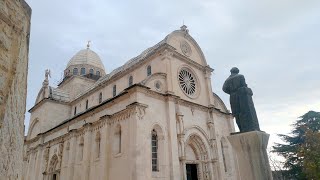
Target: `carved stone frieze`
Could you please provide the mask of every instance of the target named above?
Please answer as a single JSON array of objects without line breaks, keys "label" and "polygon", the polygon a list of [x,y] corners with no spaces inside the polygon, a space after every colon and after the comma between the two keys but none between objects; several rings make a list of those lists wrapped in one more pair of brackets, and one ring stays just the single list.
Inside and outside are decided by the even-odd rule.
[{"label": "carved stone frieze", "polygon": [[50,148],[49,147],[45,148],[45,149],[43,153],[43,157],[44,161],[42,169],[42,172],[45,172],[47,170],[49,158],[49,152]]},{"label": "carved stone frieze", "polygon": [[126,107],[129,109],[131,109],[131,111],[130,111],[137,119],[142,120],[145,115],[146,111],[146,108],[149,106],[137,102],[132,104]]},{"label": "carved stone frieze", "polygon": [[64,147],[63,143],[61,143],[59,144],[58,155],[59,159],[62,159],[63,151],[63,145]]}]

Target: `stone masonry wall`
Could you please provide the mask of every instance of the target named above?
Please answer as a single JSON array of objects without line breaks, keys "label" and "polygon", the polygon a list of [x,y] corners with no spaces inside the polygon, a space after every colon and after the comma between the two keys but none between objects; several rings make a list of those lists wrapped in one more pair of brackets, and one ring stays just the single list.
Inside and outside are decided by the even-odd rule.
[{"label": "stone masonry wall", "polygon": [[22,179],[24,130],[24,122],[26,103],[27,83],[28,61],[29,39],[30,27],[31,9],[24,0],[0,0],[0,180]]}]

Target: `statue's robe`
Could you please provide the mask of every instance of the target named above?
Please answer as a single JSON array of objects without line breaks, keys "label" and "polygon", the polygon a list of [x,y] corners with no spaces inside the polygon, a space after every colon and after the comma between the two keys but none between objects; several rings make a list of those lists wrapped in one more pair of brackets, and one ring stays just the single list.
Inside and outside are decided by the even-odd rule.
[{"label": "statue's robe", "polygon": [[251,89],[247,87],[244,76],[240,74],[233,74],[228,77],[223,86],[223,91],[230,95],[230,103],[233,116],[236,118],[236,122],[240,130],[240,132],[245,132],[249,131],[260,130],[256,113],[253,102],[252,97],[253,94]]}]

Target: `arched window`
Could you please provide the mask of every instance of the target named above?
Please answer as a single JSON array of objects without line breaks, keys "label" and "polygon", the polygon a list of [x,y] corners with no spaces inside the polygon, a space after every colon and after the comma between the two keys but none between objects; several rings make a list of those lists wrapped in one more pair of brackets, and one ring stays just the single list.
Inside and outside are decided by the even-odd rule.
[{"label": "arched window", "polygon": [[121,130],[121,126],[118,124],[114,130],[113,148],[113,151],[115,155],[121,153],[121,132],[122,134]]},{"label": "arched window", "polygon": [[100,153],[101,149],[100,151],[101,145],[101,137],[100,132],[97,132],[96,135],[96,139],[95,137],[96,143],[96,158],[99,158],[100,157]]},{"label": "arched window", "polygon": [[158,138],[157,133],[153,128],[152,133],[151,144],[152,148],[151,146],[152,150],[152,171],[158,171]]},{"label": "arched window", "polygon": [[96,74],[98,76],[100,76],[100,71],[97,71]]},{"label": "arched window", "polygon": [[74,115],[76,115],[77,111],[77,107],[75,105],[74,110]]},{"label": "arched window", "polygon": [[90,74],[94,74],[94,70],[92,69],[90,69],[89,72]]},{"label": "arched window", "polygon": [[147,76],[150,76],[152,72],[151,67],[151,65],[148,65],[147,70]]},{"label": "arched window", "polygon": [[102,101],[102,92],[100,92],[99,97],[99,105]]},{"label": "arched window", "polygon": [[73,71],[73,75],[78,75],[78,68],[74,68]]},{"label": "arched window", "polygon": [[130,76],[129,79],[129,83],[128,81],[129,86],[132,86],[133,82],[133,76]]},{"label": "arched window", "polygon": [[114,85],[113,88],[113,97],[117,96],[116,95],[116,85]]},{"label": "arched window", "polygon": [[86,71],[85,73],[85,68],[81,68],[81,75],[85,75]]},{"label": "arched window", "polygon": [[88,109],[88,100],[86,100],[86,109]]}]

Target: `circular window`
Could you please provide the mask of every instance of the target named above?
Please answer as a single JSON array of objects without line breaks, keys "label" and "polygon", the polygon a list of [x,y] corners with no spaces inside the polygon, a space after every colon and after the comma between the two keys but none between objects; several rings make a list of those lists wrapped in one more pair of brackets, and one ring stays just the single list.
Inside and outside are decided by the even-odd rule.
[{"label": "circular window", "polygon": [[156,81],[154,85],[156,90],[158,91],[162,91],[162,83],[160,81]]},{"label": "circular window", "polygon": [[180,87],[184,93],[190,97],[194,97],[195,96],[197,91],[196,80],[195,76],[188,70],[184,68],[180,70],[178,79],[179,81]]}]

